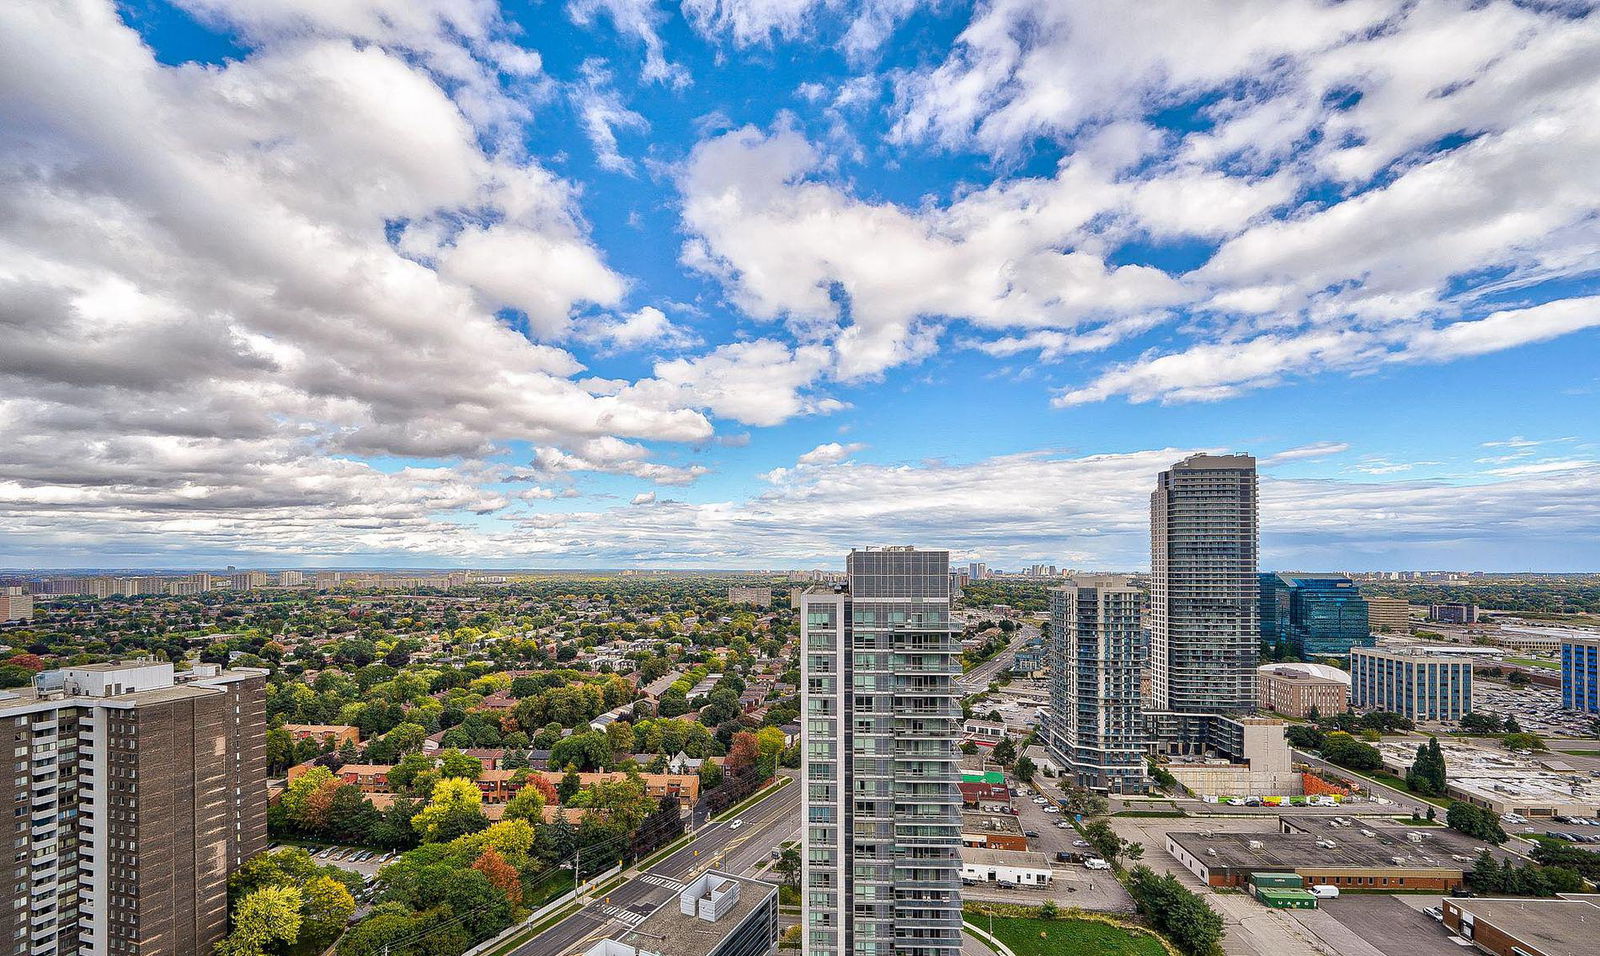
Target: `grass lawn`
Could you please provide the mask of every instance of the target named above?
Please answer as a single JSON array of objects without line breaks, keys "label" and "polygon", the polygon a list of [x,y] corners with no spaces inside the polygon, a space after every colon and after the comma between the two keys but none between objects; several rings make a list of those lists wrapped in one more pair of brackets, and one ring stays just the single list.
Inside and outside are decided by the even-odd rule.
[{"label": "grass lawn", "polygon": [[1526,666],[1554,670],[1560,670],[1560,663],[1556,661],[1550,660],[1527,658],[1516,658],[1506,658],[1506,662]]},{"label": "grass lawn", "polygon": [[[995,917],[992,924],[992,933],[1020,956],[1166,956],[1166,951],[1155,937],[1090,920],[1064,918],[1053,920]],[[967,921],[981,929],[990,930],[990,922],[988,916],[968,915]]]}]

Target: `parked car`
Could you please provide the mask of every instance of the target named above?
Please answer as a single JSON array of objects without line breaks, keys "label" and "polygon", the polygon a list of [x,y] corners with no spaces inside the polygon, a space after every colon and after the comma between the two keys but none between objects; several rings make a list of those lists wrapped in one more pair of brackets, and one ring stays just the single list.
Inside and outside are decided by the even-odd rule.
[{"label": "parked car", "polygon": [[1088,847],[1089,843],[1086,841],[1081,839],[1073,840],[1073,846],[1078,847]]},{"label": "parked car", "polygon": [[1085,867],[1091,870],[1108,870],[1111,868],[1109,863],[1104,859],[1096,857],[1091,857],[1084,861]]},{"label": "parked car", "polygon": [[1437,906],[1427,908],[1424,912],[1436,921],[1442,922],[1443,918],[1442,908]]},{"label": "parked car", "polygon": [[1037,831],[1028,830],[1024,831],[1025,837],[1032,838],[1039,838],[1041,834]]},{"label": "parked car", "polygon": [[1072,829],[1072,824],[1066,821],[1058,821],[1055,826],[1060,829]]}]

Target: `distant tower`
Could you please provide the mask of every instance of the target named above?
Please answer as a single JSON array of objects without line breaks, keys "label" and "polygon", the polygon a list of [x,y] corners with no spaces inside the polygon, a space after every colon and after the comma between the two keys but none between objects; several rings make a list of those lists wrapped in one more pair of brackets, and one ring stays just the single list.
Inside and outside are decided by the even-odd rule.
[{"label": "distant tower", "polygon": [[1260,595],[1257,568],[1258,536],[1256,462],[1250,455],[1200,455],[1188,457],[1160,475],[1151,499],[1150,676],[1150,710],[1189,714],[1250,714],[1257,707],[1256,682],[1260,634]]},{"label": "distant tower", "polygon": [[960,695],[953,680],[961,671],[959,635],[950,622],[949,552],[893,548],[849,553],[846,584],[814,586],[801,595],[802,708],[807,729],[803,765],[803,953],[807,956],[958,956],[961,949],[960,812],[957,741],[961,722]]}]

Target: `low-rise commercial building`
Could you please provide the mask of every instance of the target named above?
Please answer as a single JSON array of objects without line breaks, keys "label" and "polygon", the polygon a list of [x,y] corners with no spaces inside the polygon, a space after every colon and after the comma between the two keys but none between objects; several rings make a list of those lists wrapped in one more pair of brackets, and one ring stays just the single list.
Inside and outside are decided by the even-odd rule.
[{"label": "low-rise commercial building", "polygon": [[961,877],[963,882],[976,883],[988,882],[1014,886],[1049,886],[1053,881],[1054,871],[1047,857],[1041,853],[984,849],[963,847],[961,851]]},{"label": "low-rise commercial building", "polygon": [[[1513,812],[1533,820],[1563,816],[1600,817],[1600,779],[1577,773],[1553,757],[1534,758],[1448,739],[1440,741],[1447,768],[1446,797],[1486,808],[1500,815]],[[1393,741],[1376,744],[1387,771],[1403,777],[1415,757],[1415,746]]]},{"label": "low-rise commercial building", "polygon": [[1018,817],[1014,814],[978,811],[962,811],[961,837],[963,846],[972,848],[1001,850],[1024,851],[1028,849],[1027,840]]},{"label": "low-rise commercial building", "polygon": [[[1218,887],[1244,887],[1254,873],[1294,873],[1309,883],[1372,891],[1451,890],[1464,882],[1464,869],[1473,857],[1461,852],[1460,835],[1437,827],[1406,830],[1359,821],[1355,826],[1309,831],[1303,827],[1315,825],[1287,817],[1280,818],[1279,830],[1254,833],[1167,833],[1165,851],[1206,884]],[[1325,826],[1327,818],[1313,818]]]},{"label": "low-rise commercial building", "polygon": [[1593,956],[1600,944],[1600,894],[1562,894],[1558,899],[1445,899],[1441,905],[1444,927],[1461,938],[1469,940],[1481,950],[1499,956]]},{"label": "low-rise commercial building", "polygon": [[1356,648],[1351,653],[1351,704],[1358,709],[1398,713],[1414,721],[1456,722],[1472,708],[1472,662],[1457,655],[1430,653],[1430,647],[1407,648]]}]

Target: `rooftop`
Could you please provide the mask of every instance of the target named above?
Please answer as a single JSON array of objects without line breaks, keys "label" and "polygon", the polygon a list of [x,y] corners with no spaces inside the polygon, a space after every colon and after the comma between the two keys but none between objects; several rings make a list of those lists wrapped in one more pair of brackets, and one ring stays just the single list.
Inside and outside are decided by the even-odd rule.
[{"label": "rooftop", "polygon": [[[1214,833],[1170,832],[1167,838],[1209,868],[1252,871],[1277,869],[1294,872],[1304,868],[1378,870],[1446,870],[1458,875],[1471,865],[1472,856],[1453,843],[1440,838],[1441,827],[1418,828],[1414,831],[1423,833],[1423,843],[1414,844],[1390,831],[1380,832],[1360,821],[1353,827],[1303,832]],[[1377,834],[1371,838],[1360,834],[1362,827]],[[1453,858],[1458,855],[1467,857],[1466,862]]]},{"label": "rooftop", "polygon": [[1039,852],[999,850],[984,848],[962,847],[960,851],[961,860],[965,864],[983,866],[1006,866],[1023,867],[1046,870],[1053,870],[1053,865],[1046,855]]},{"label": "rooftop", "polygon": [[1594,895],[1573,894],[1560,899],[1451,899],[1450,903],[1546,956],[1591,956],[1595,951],[1596,938],[1600,938],[1600,903]]},{"label": "rooftop", "polygon": [[749,915],[777,893],[777,887],[769,883],[719,872],[715,875],[738,884],[739,896],[737,903],[714,923],[682,912],[679,899],[675,897],[665,902],[632,932],[622,939],[652,953],[656,951],[673,956],[707,956],[733,932]]}]

